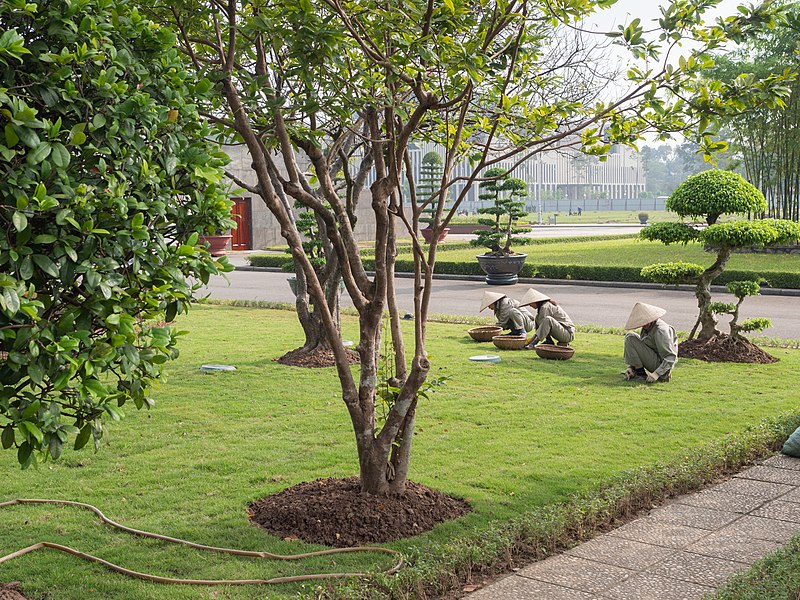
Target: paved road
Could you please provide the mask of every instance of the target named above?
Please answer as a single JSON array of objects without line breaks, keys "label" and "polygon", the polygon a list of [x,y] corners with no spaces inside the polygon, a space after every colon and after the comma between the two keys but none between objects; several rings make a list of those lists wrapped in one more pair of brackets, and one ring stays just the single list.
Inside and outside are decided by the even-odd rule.
[{"label": "paved road", "polygon": [[[577,324],[591,324],[607,326],[622,326],[636,300],[663,307],[668,311],[664,319],[678,329],[689,331],[697,315],[696,299],[691,291],[597,287],[582,285],[546,285],[537,283],[535,287],[558,301]],[[287,273],[237,271],[227,274],[230,285],[221,277],[213,278],[206,291],[214,298],[248,299],[281,302],[293,302],[294,298],[286,281]],[[488,286],[481,281],[435,280],[431,308],[432,313],[477,315],[481,297],[486,290],[501,291],[514,298],[520,299],[530,284],[520,284],[509,286]],[[763,333],[770,336],[795,339],[800,339],[800,297],[776,296],[760,296],[747,299],[743,305],[741,318],[765,316],[772,320],[773,326]],[[412,279],[398,278],[398,305],[403,312],[413,310]],[[728,294],[715,294],[718,300],[733,299]]]}]

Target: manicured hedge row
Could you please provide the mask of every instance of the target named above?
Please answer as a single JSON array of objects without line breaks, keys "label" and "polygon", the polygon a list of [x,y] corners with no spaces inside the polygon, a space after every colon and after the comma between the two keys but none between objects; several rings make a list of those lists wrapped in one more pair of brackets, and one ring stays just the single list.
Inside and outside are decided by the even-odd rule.
[{"label": "manicured hedge row", "polygon": [[[641,282],[648,282],[640,275],[641,267],[541,264],[526,264],[520,274],[521,277],[583,281]],[[714,281],[714,285],[723,285],[731,281],[752,280],[763,277],[767,282],[764,287],[791,289],[800,289],[800,273],[780,272],[759,273],[746,271],[728,270]],[[441,261],[436,263],[436,274],[467,275],[484,275],[476,261]],[[281,268],[286,264],[288,257],[278,254],[250,255],[251,266]],[[413,260],[400,258],[396,263],[396,272],[413,272]],[[374,259],[364,259],[365,267],[369,270],[374,269]]]}]

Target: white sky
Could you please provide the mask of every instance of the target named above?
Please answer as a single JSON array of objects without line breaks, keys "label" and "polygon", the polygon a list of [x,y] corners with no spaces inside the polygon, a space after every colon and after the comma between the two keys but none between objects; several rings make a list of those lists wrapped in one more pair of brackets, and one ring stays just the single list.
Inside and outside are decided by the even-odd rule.
[{"label": "white sky", "polygon": [[[623,25],[635,18],[640,18],[646,30],[655,24],[652,20],[660,18],[661,14],[659,8],[669,3],[657,0],[619,0],[616,4],[608,9],[596,11],[595,15],[590,20],[598,25],[600,29],[605,31],[616,30],[616,25]],[[717,7],[706,12],[705,17],[708,22],[720,16],[729,16],[737,13],[737,6],[744,4],[748,5],[754,2],[741,0],[722,0]]]}]

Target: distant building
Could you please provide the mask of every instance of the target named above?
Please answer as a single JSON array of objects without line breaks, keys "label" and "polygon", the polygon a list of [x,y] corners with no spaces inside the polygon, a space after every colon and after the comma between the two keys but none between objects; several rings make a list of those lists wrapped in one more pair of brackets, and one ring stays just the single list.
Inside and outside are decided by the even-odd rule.
[{"label": "distant building", "polygon": [[[512,175],[528,183],[529,195],[526,201],[526,206],[530,213],[540,209],[546,212],[580,208],[587,210],[624,209],[625,200],[638,199],[645,190],[646,178],[642,160],[639,154],[630,148],[622,146],[614,146],[603,163],[596,157],[588,156],[574,150],[552,151],[539,154],[523,162],[514,169]],[[415,181],[419,181],[419,172],[422,158],[428,151],[442,151],[433,144],[413,145],[410,152]],[[458,209],[473,212],[486,203],[478,199],[478,185],[474,185]],[[455,167],[453,176],[467,178],[472,172],[472,168],[466,160]],[[464,183],[456,183],[451,189],[450,197],[455,199],[464,187]],[[493,166],[511,169],[517,161],[509,160]],[[632,208],[638,209],[638,204],[630,203]]]}]

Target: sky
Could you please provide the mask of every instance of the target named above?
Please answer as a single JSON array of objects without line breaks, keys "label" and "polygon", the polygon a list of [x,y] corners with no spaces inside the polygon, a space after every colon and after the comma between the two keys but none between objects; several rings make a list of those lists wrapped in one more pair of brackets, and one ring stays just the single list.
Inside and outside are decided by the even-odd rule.
[{"label": "sky", "polygon": [[[614,6],[605,10],[598,10],[590,21],[597,23],[604,30],[615,30],[617,25],[623,25],[635,18],[640,18],[647,30],[653,19],[658,19],[661,15],[659,7],[668,3],[655,0],[619,0]],[[708,20],[721,16],[737,14],[737,6],[743,4],[747,5],[756,2],[740,0],[722,0],[715,9],[707,11],[706,16]]]}]

